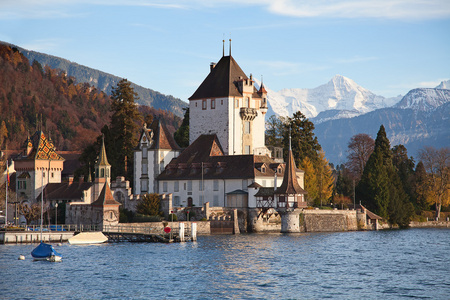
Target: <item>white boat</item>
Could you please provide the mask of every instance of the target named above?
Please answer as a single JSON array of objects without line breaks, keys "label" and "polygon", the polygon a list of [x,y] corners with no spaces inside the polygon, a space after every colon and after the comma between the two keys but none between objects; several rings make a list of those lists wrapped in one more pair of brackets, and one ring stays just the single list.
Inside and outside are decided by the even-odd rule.
[{"label": "white boat", "polygon": [[75,245],[82,244],[97,244],[104,243],[108,241],[108,238],[101,232],[82,232],[68,239],[69,244]]}]

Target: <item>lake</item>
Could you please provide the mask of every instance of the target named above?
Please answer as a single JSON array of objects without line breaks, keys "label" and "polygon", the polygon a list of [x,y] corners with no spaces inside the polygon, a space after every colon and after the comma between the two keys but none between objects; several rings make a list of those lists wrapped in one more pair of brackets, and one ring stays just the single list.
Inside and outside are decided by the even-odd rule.
[{"label": "lake", "polygon": [[[81,246],[65,244],[54,248],[63,255],[63,261],[59,263],[33,261],[30,254],[37,244],[19,245],[0,245],[0,283],[1,299],[324,299],[399,299],[404,298],[435,299],[450,299],[450,229],[409,229],[358,232],[285,234],[249,234],[218,236],[199,236],[197,242],[167,244],[149,243],[123,243]],[[24,261],[17,260],[20,254],[27,256]]]}]

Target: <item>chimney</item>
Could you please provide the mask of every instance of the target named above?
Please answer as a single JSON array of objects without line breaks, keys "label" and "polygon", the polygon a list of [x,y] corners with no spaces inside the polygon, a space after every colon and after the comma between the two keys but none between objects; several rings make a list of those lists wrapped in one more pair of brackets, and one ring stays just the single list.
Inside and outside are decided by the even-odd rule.
[{"label": "chimney", "polygon": [[73,182],[73,178],[74,179],[73,175],[69,175],[68,178],[68,182],[70,186]]},{"label": "chimney", "polygon": [[211,62],[210,65],[210,72],[215,68],[216,64],[217,63]]}]

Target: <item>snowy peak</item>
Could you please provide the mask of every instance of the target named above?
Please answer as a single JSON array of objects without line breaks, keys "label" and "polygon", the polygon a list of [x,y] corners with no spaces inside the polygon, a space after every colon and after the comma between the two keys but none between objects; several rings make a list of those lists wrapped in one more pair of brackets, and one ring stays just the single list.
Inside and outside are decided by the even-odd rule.
[{"label": "snowy peak", "polygon": [[399,101],[402,97],[389,98],[387,99],[381,96],[376,95],[364,88],[360,86],[352,80],[342,75],[335,75],[329,82],[313,89],[286,89],[276,92],[268,89],[268,96],[269,104],[275,114],[283,116],[292,116],[295,112],[300,110],[307,118],[313,118],[317,116],[322,112],[330,110],[351,112],[343,115],[350,116],[354,116],[366,113],[377,109],[391,106]]},{"label": "snowy peak", "polygon": [[438,89],[450,89],[450,80],[446,80],[448,81],[443,81],[435,88]]},{"label": "snowy peak", "polygon": [[403,109],[412,109],[418,111],[431,111],[444,104],[450,101],[450,89],[430,88],[418,88],[410,91],[403,98],[395,107]]}]

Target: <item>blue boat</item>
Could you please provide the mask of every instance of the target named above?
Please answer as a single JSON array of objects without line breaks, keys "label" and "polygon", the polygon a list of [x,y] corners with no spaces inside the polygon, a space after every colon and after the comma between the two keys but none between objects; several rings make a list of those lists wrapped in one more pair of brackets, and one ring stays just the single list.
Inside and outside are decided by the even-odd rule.
[{"label": "blue boat", "polygon": [[55,251],[52,245],[42,242],[31,252],[32,257],[36,260],[43,260],[50,261],[52,262],[61,261],[62,257],[62,255]]}]

